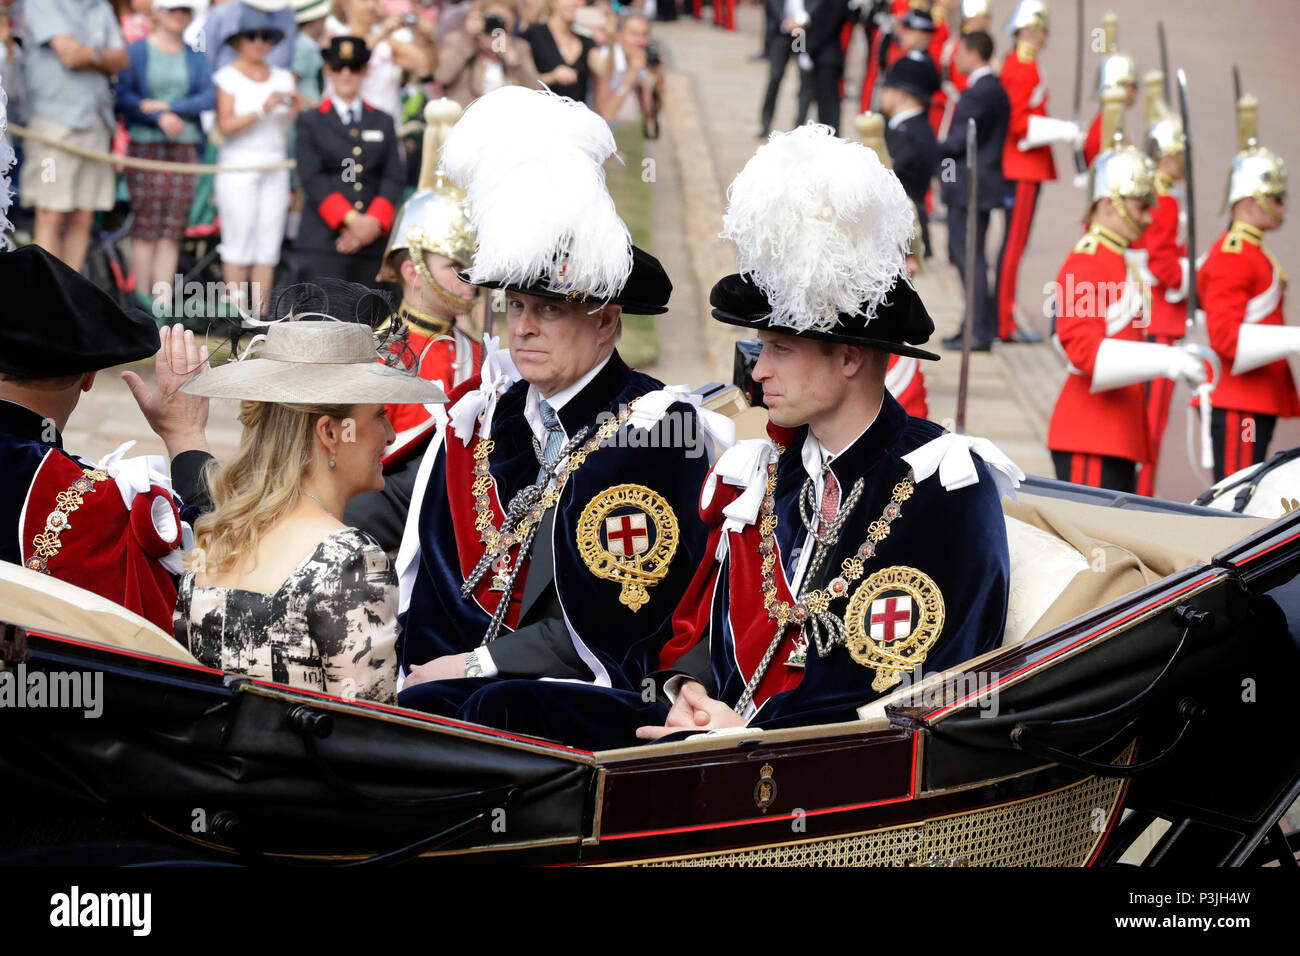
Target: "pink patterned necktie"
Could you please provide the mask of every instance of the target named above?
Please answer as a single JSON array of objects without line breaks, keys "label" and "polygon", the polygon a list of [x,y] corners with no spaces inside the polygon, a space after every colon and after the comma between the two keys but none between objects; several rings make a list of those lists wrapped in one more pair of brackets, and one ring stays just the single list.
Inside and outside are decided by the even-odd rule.
[{"label": "pink patterned necktie", "polygon": [[818,534],[825,535],[829,525],[837,515],[840,502],[841,488],[833,472],[827,467],[824,473],[824,482],[819,511],[820,519]]}]

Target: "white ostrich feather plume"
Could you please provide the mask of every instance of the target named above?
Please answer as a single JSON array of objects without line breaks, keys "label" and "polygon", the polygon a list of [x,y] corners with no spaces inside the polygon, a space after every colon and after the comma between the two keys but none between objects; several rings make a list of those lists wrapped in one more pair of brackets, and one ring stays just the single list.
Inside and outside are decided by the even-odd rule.
[{"label": "white ostrich feather plume", "polygon": [[9,140],[7,130],[7,95],[0,85],[0,250],[7,251],[13,248],[12,234],[13,228],[8,216],[12,201],[11,184],[9,170],[16,160],[14,149]]},{"label": "white ostrich feather plume", "polygon": [[736,242],[739,268],[765,293],[772,307],[771,322],[800,331],[833,329],[841,312],[873,319],[878,307],[898,280],[906,281],[905,255],[913,234],[913,212],[897,176],[883,166],[873,149],[835,137],[827,125],[804,125],[788,133],[775,133],[752,157],[728,188],[728,204],[720,237]]},{"label": "white ostrich feather plume", "polygon": [[[613,297],[624,287],[633,265],[631,238],[607,189],[603,164],[617,149],[608,124],[586,106],[552,92],[505,86],[472,102],[450,132],[441,152],[446,173],[466,190],[470,219],[477,235],[477,246],[468,273],[470,281],[523,285],[547,276],[601,300]],[[567,259],[562,279],[556,275],[557,265]]]}]

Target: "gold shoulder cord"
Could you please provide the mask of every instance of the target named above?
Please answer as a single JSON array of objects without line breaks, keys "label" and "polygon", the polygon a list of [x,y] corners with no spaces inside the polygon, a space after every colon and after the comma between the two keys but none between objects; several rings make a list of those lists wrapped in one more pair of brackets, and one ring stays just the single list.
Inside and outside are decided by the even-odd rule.
[{"label": "gold shoulder cord", "polygon": [[61,534],[70,525],[69,515],[78,510],[84,502],[84,495],[94,490],[95,484],[109,479],[109,474],[95,469],[83,469],[83,475],[74,480],[71,487],[55,496],[56,506],[47,516],[44,530],[33,537],[33,555],[24,563],[28,569],[49,575],[48,562],[57,556],[62,547]]}]

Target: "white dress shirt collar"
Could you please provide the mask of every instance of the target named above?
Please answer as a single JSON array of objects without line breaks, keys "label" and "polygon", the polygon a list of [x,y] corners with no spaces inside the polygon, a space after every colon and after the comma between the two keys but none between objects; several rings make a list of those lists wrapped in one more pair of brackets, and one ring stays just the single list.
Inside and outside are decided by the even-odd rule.
[{"label": "white dress shirt collar", "polygon": [[353,121],[353,117],[358,115],[357,111],[362,105],[363,100],[359,97],[351,101],[345,103],[341,98],[333,97],[332,102],[335,111],[344,125],[351,125]]},{"label": "white dress shirt collar", "polygon": [[967,83],[968,87],[972,85],[984,76],[992,74],[992,67],[987,64],[973,71],[969,74]]},{"label": "white dress shirt collar", "polygon": [[925,109],[921,107],[915,107],[898,113],[891,117],[888,122],[889,129],[895,129],[903,122],[915,116],[921,115],[925,113]]},{"label": "white dress shirt collar", "polygon": [[[575,383],[545,399],[557,416],[564,405],[582,391],[608,363],[613,353],[606,357]],[[545,444],[546,428],[540,415],[540,403],[543,397],[535,386],[530,384],[527,391],[524,411],[525,417],[538,441]]]}]

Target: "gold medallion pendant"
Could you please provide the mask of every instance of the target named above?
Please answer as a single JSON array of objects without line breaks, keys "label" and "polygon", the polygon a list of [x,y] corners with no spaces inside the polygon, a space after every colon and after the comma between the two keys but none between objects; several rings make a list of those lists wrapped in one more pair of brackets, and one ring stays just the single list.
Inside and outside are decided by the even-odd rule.
[{"label": "gold medallion pendant", "polygon": [[871,687],[880,693],[898,684],[903,673],[908,673],[923,662],[928,652],[942,631],[945,617],[943,598],[935,582],[921,571],[905,566],[895,566],[879,570],[863,581],[850,600],[845,617],[847,650],[856,662],[876,671]]},{"label": "gold medallion pendant", "polygon": [[635,612],[649,600],[647,588],[661,581],[666,575],[679,541],[678,522],[666,499],[651,489],[638,484],[622,484],[605,489],[584,507],[577,526],[577,546],[583,562],[597,577],[621,583],[620,601]]}]

